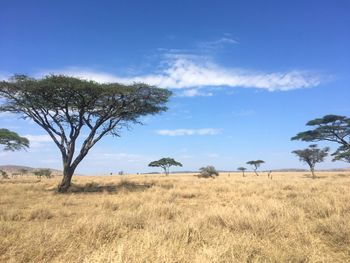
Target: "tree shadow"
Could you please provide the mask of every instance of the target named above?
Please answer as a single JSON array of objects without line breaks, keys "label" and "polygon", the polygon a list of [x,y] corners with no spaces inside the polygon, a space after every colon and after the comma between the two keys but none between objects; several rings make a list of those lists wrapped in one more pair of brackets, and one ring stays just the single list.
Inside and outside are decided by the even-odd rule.
[{"label": "tree shadow", "polygon": [[350,177],[350,174],[338,174],[335,176],[340,177]]},{"label": "tree shadow", "polygon": [[317,175],[316,173],[314,178],[312,176],[312,174],[303,174],[302,176],[303,178],[315,179],[319,179],[326,178],[329,176],[322,175]]},{"label": "tree shadow", "polygon": [[88,193],[117,193],[121,191],[138,192],[144,191],[154,186],[154,183],[145,183],[141,184],[127,181],[122,181],[122,182],[115,184],[101,184],[93,182],[91,183],[87,183],[84,185],[78,185],[72,184],[70,188],[68,189],[67,193],[81,194]]}]

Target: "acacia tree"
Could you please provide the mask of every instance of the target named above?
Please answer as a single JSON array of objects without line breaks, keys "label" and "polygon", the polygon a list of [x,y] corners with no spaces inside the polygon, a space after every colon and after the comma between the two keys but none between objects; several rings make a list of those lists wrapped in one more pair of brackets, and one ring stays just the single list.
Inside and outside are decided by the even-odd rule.
[{"label": "acacia tree", "polygon": [[170,157],[166,158],[163,158],[159,160],[151,162],[148,166],[151,167],[161,167],[163,169],[166,176],[169,175],[169,168],[172,166],[178,166],[182,167],[182,165],[181,163],[176,161],[172,158],[168,158]]},{"label": "acacia tree", "polygon": [[257,169],[259,168],[261,164],[266,163],[262,160],[251,160],[253,161],[248,161],[247,164],[252,165],[254,170],[254,173],[257,175],[255,176],[259,176],[258,172],[257,174]]},{"label": "acacia tree", "polygon": [[[35,79],[22,75],[16,75],[9,80],[0,82],[0,95],[1,101],[0,112],[9,112],[18,114],[22,117],[31,119],[48,133],[60,151],[63,164],[63,178],[58,188],[58,192],[66,192],[69,188],[74,171],[90,150],[101,138],[108,134],[119,137],[121,128],[131,126],[129,124],[140,123],[139,117],[151,114],[156,114],[167,109],[165,105],[172,92],[144,84],[123,85],[116,83],[110,83],[104,84],[61,75],[50,75],[40,79]],[[78,139],[81,143],[77,143]]]},{"label": "acacia tree", "polygon": [[331,155],[335,156],[333,160],[341,160],[346,162],[350,162],[350,118],[345,116],[333,115],[326,115],[326,116],[309,121],[306,125],[314,127],[312,128],[314,129],[299,133],[290,139],[295,140],[300,140],[309,142],[326,141],[334,142],[340,145],[336,152]]},{"label": "acacia tree", "polygon": [[241,171],[243,173],[243,177],[245,177],[245,171],[248,170],[244,167],[238,167],[237,170]]},{"label": "acacia tree", "polygon": [[7,151],[15,151],[24,149],[29,148],[29,141],[28,139],[24,137],[20,137],[18,134],[7,129],[0,129],[0,145],[4,145],[4,150]]},{"label": "acacia tree", "polygon": [[333,161],[337,161],[338,160],[350,163],[350,149],[344,146],[341,146],[331,155],[334,156]]},{"label": "acacia tree", "polygon": [[322,149],[317,148],[317,144],[313,144],[308,147],[308,148],[300,150],[296,150],[292,152],[298,156],[300,161],[304,162],[309,165],[313,180],[315,177],[315,173],[314,171],[316,163],[318,163],[323,162],[325,157],[328,155],[329,149],[330,148],[326,147]]}]

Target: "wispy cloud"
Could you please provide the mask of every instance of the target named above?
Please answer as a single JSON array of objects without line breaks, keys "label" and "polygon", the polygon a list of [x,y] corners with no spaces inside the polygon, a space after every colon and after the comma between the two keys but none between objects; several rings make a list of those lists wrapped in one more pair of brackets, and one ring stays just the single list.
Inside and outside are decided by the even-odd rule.
[{"label": "wispy cloud", "polygon": [[212,41],[207,41],[199,43],[199,47],[201,48],[208,49],[218,49],[222,48],[226,45],[238,44],[239,42],[235,39],[228,35]]},{"label": "wispy cloud", "polygon": [[23,137],[27,138],[28,139],[30,143],[30,147],[33,148],[37,148],[42,147],[47,143],[53,142],[52,138],[48,135],[24,135]]},{"label": "wispy cloud", "polygon": [[42,72],[37,76],[41,76],[51,72],[68,75],[91,80],[103,83],[112,82],[118,82],[128,84],[137,82],[141,82],[164,88],[175,89],[193,89],[184,94],[189,96],[202,95],[204,94],[193,90],[205,87],[237,87],[263,89],[271,91],[284,91],[296,89],[314,87],[320,85],[322,79],[319,75],[306,71],[295,70],[284,72],[258,72],[254,71],[223,67],[205,60],[203,61],[186,56],[172,56],[172,58],[167,60],[163,67],[155,73],[135,76],[121,76],[92,70],[73,67],[60,70],[48,71]]},{"label": "wispy cloud", "polygon": [[201,129],[181,129],[167,130],[169,129],[159,130],[155,132],[159,135],[170,136],[186,136],[201,135],[199,136],[208,135],[216,135],[221,133],[222,131],[221,129],[211,128],[205,128]]},{"label": "wispy cloud", "polygon": [[203,97],[213,96],[213,93],[209,92],[205,92],[201,91],[198,89],[189,89],[185,90],[177,94],[177,96],[182,97],[188,97],[205,96]]}]

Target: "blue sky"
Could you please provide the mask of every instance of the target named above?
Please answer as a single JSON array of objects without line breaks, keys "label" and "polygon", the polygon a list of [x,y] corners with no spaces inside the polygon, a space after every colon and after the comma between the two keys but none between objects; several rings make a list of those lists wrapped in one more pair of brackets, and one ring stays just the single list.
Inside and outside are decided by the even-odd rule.
[{"label": "blue sky", "polygon": [[[308,143],[289,141],[293,135],[306,129],[305,124],[308,120],[328,114],[350,115],[350,47],[350,1],[330,1],[208,1],[13,1],[1,3],[0,26],[0,78],[5,79],[15,73],[23,73],[36,77],[51,73],[60,73],[103,82],[118,82],[129,83],[141,81],[173,90],[174,94],[169,103],[169,110],[158,116],[143,118],[145,125],[133,127],[131,131],[123,130],[121,138],[105,137],[89,154],[76,171],[83,174],[108,173],[112,171],[141,172],[155,170],[147,167],[149,161],[166,156],[173,157],[184,164],[183,170],[195,170],[202,166],[212,164],[218,169],[233,170],[253,159],[262,159],[267,162],[260,169],[295,168],[305,167],[291,154],[292,150],[305,147]],[[1,114],[0,127],[7,127],[30,139],[32,147],[26,152],[0,152],[0,164],[14,164],[44,167],[61,168],[61,160],[58,151],[45,133],[32,122],[21,120],[9,114]],[[333,162],[329,158],[320,168],[347,167],[347,163]],[[334,149],[337,145],[321,143]]]}]

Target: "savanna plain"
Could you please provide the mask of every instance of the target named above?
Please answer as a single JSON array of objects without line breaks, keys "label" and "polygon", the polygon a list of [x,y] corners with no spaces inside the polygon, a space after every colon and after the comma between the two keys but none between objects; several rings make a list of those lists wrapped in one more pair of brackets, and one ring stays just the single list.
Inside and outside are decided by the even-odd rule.
[{"label": "savanna plain", "polygon": [[60,194],[55,191],[61,178],[39,179],[29,176],[0,181],[0,262],[196,262],[200,263],[211,262],[350,262],[350,172],[338,172],[317,172],[318,179],[311,179],[308,172],[293,172],[273,173],[273,180],[268,179],[264,172],[259,177],[248,172],[245,178],[239,173],[221,173],[216,179],[201,179],[189,174],[106,176],[74,176],[73,185],[67,194]]}]

